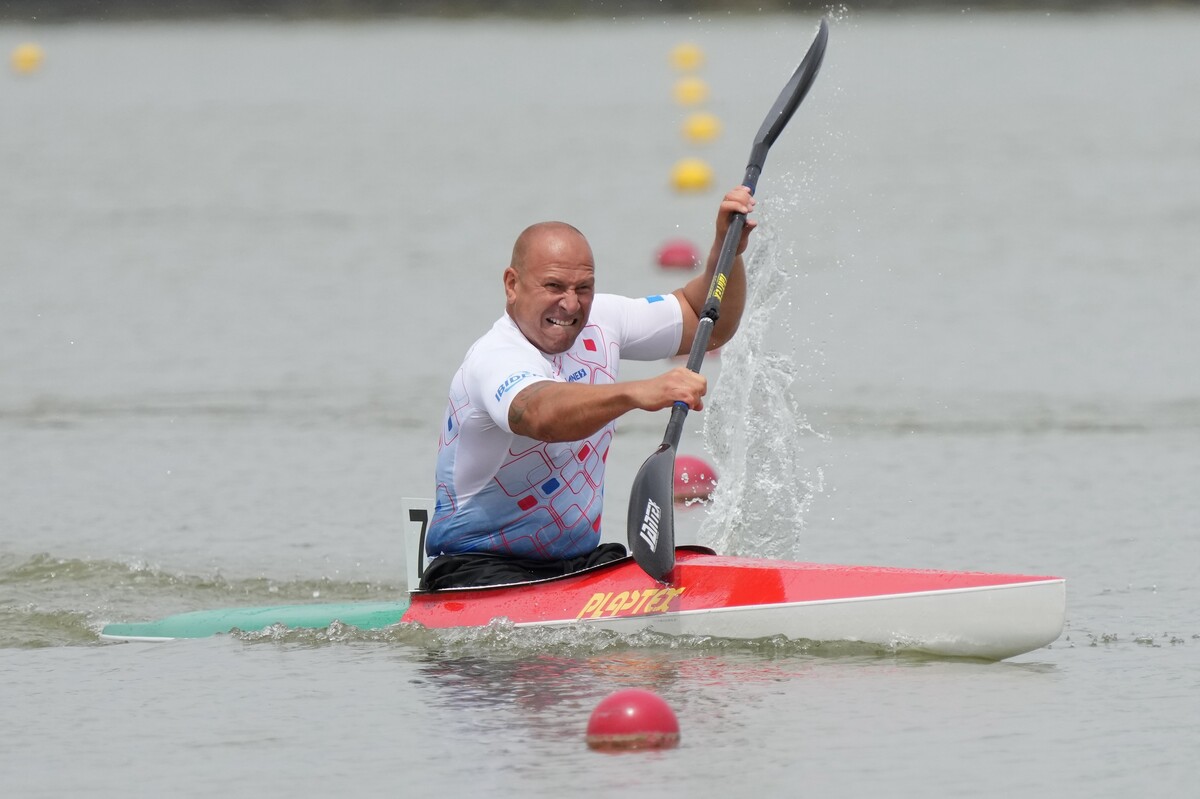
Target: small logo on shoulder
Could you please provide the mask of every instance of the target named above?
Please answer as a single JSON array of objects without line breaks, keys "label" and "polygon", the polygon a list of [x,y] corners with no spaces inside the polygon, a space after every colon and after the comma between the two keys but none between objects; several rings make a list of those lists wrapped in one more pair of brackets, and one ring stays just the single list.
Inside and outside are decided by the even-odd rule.
[{"label": "small logo on shoulder", "polygon": [[586,368],[582,368],[571,374],[567,379],[567,382],[576,382],[581,380],[586,377],[588,373]]}]

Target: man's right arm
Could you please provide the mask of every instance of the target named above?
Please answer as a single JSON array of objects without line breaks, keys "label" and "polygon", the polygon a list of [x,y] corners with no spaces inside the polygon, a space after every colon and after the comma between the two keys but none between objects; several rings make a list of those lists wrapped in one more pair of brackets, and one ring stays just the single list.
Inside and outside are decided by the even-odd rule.
[{"label": "man's right arm", "polygon": [[657,377],[642,380],[596,385],[542,380],[523,389],[514,397],[509,407],[508,420],[511,430],[516,434],[547,442],[577,441],[588,437],[610,422],[635,409],[654,411],[669,407],[677,401],[683,401],[693,410],[701,410],[707,387],[706,378],[684,367],[677,367]]}]

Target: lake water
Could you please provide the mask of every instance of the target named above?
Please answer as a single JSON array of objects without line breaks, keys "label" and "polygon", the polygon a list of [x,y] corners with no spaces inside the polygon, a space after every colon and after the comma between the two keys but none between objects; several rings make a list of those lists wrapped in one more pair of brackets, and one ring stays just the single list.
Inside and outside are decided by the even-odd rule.
[{"label": "lake water", "polygon": [[[681,510],[681,536],[738,553],[819,561],[1064,575],[1068,580],[1067,630],[1053,646],[994,665],[770,640],[748,643],[504,629],[291,632],[149,645],[102,644],[101,624],[211,607],[399,596],[404,589],[399,498],[432,493],[432,462],[448,380],[466,347],[502,310],[499,276],[516,233],[534,219],[565,218],[589,233],[603,290],[640,294],[672,289],[684,279],[654,266],[657,246],[675,236],[706,245],[719,192],[739,181],[754,131],[811,39],[815,18],[676,17],[547,23],[509,21],[5,26],[0,51],[36,39],[47,54],[39,73],[0,76],[0,768],[8,796],[269,795],[713,796],[1190,796],[1200,776],[1200,324],[1200,13],[1085,14],[848,15],[835,20],[819,82],[771,154],[759,186],[761,227],[751,259],[754,299],[740,339],[704,363],[713,385],[708,410],[689,418],[682,450],[710,457],[726,480],[711,507]],[[584,747],[586,719],[602,696],[629,685],[658,691],[681,718],[679,749],[611,757]],[[682,139],[667,52],[683,40],[699,43],[722,138],[704,147]],[[659,442],[666,419],[642,413],[624,421],[609,463],[609,520],[622,518],[633,472]],[[671,191],[670,166],[685,156],[702,156],[718,173],[713,191],[693,197]]]}]

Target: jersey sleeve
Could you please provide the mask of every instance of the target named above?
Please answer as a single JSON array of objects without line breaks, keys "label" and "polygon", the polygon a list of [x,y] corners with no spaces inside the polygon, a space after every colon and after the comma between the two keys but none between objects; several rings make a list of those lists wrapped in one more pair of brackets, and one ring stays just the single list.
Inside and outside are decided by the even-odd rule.
[{"label": "jersey sleeve", "polygon": [[469,395],[475,399],[476,406],[484,410],[494,423],[506,432],[512,432],[508,419],[509,409],[514,398],[520,391],[536,382],[553,379],[549,365],[546,360],[527,348],[511,346],[484,347],[473,352],[465,378]]},{"label": "jersey sleeve", "polygon": [[611,309],[621,335],[621,357],[633,360],[647,361],[667,358],[677,354],[682,337],[683,320],[678,298],[672,294],[635,298],[606,295],[606,299],[611,302]]}]

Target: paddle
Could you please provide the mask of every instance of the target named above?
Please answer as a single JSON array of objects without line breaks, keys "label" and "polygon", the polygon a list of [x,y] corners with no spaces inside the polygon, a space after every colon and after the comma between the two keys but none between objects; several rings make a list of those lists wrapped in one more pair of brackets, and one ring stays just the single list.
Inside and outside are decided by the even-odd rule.
[{"label": "paddle", "polygon": [[[673,406],[662,444],[642,465],[632,487],[627,522],[627,533],[631,550],[637,562],[648,575],[659,581],[667,581],[675,563],[673,516],[673,491],[675,455],[689,407],[684,403],[678,402]],[[808,92],[821,66],[828,36],[828,24],[822,19],[816,36],[796,70],[767,115],[755,138],[743,181],[753,194],[768,152]],[[732,218],[721,248],[716,269],[687,361],[687,368],[699,374],[715,322],[718,318],[723,294],[746,219],[745,214],[735,213]]]}]

